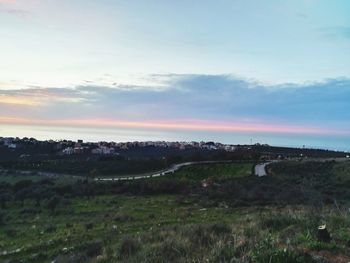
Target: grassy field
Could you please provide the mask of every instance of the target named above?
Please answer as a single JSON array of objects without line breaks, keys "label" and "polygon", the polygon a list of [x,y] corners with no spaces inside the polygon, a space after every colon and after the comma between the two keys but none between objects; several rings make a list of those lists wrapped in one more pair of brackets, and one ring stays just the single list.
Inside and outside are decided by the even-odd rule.
[{"label": "grassy field", "polygon": [[37,182],[43,180],[49,180],[53,181],[58,184],[68,184],[76,182],[77,180],[81,180],[85,177],[77,176],[61,175],[52,177],[37,175],[24,175],[16,174],[10,173],[12,174],[0,174],[0,183],[4,183],[15,184],[18,182],[25,180],[30,180],[34,182]]},{"label": "grassy field", "polygon": [[175,173],[174,177],[181,178],[185,178],[191,180],[201,180],[209,178],[213,178],[215,180],[220,181],[242,177],[251,175],[252,171],[252,163],[217,163],[215,164],[200,164],[184,167]]},{"label": "grassy field", "polygon": [[[222,191],[233,183],[244,185],[245,181],[258,180],[262,185],[280,183],[276,178],[288,179],[287,186],[292,183],[299,187],[304,187],[304,179],[310,177],[316,189],[332,180],[330,191],[334,185],[343,183],[346,188],[349,177],[349,163],[306,164],[295,162],[290,163],[284,162],[269,168],[274,175],[270,178],[254,178],[250,176],[251,164],[230,164],[198,165],[182,169],[165,182],[174,181],[193,181],[194,188],[182,193],[166,194],[133,194],[128,192],[115,194],[99,194],[84,196],[70,196],[65,193],[56,209],[49,209],[50,199],[44,199],[39,205],[31,198],[25,199],[23,205],[16,199],[7,202],[4,208],[0,210],[0,262],[165,262],[240,262],[277,263],[300,262],[350,262],[350,222],[349,203],[346,199],[338,203],[314,202],[314,196],[301,204],[287,204],[283,203],[252,205],[237,206],[228,199],[210,196],[211,188],[201,189],[198,181],[212,176],[223,186],[218,186],[212,191]],[[317,240],[317,227],[321,224],[326,224],[332,238],[330,242],[322,242]],[[155,183],[164,179],[151,179]],[[310,191],[317,196],[323,194]]]},{"label": "grassy field", "polygon": [[[11,211],[7,216],[7,224],[0,229],[0,259],[25,259],[25,262],[48,262],[55,258],[64,262],[74,255],[76,262],[94,262],[98,255],[101,262],[169,262],[165,259],[171,258],[170,262],[201,262],[208,260],[212,262],[229,262],[233,257],[245,262],[254,258],[258,262],[315,262],[305,252],[322,255],[331,258],[336,256],[347,262],[347,247],[350,240],[350,229],[348,212],[344,210],[340,211],[331,207],[327,207],[315,214],[308,207],[298,206],[276,207],[277,206],[259,207],[231,208],[222,203],[215,207],[205,207],[190,198],[183,199],[176,196],[163,195],[148,197],[120,196],[101,196],[90,199],[75,199],[61,205],[54,214],[45,209],[39,209],[29,202],[22,208],[15,204],[10,205]],[[326,221],[334,239],[331,243],[318,242],[315,233],[317,225]],[[290,254],[291,261],[269,261],[272,254],[282,258],[285,250]],[[300,261],[293,261],[296,257]]]},{"label": "grassy field", "polygon": [[6,220],[6,226],[1,228],[0,235],[0,250],[5,251],[15,251],[20,248],[21,252],[15,254],[15,258],[29,258],[33,255],[33,262],[37,262],[36,256],[44,257],[33,252],[44,251],[49,258],[60,253],[66,247],[73,250],[86,242],[97,239],[101,241],[111,243],[110,249],[116,253],[118,240],[124,235],[131,235],[149,231],[153,228],[159,228],[164,226],[171,225],[205,222],[220,221],[225,217],[228,222],[236,217],[236,213],[226,213],[225,209],[215,209],[215,213],[202,209],[196,204],[192,204],[190,198],[185,201],[178,200],[176,196],[133,197],[127,196],[101,196],[91,199],[75,199],[63,204],[53,215],[49,210],[36,208],[34,203],[26,203],[24,208],[12,204]]}]

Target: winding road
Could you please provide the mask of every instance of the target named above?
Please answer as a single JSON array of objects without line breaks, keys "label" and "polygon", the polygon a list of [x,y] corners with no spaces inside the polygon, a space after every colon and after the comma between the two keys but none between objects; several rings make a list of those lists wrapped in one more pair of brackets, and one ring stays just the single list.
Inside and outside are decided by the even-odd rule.
[{"label": "winding road", "polygon": [[[227,163],[231,163],[233,161],[199,161],[197,162],[187,162],[176,164],[167,169],[150,174],[134,175],[119,177],[106,177],[96,178],[93,180],[98,181],[123,181],[132,180],[145,179],[149,178],[165,176],[170,174],[174,174],[177,171],[183,167],[192,165],[201,164]],[[255,173],[256,176],[260,177],[267,176],[266,170],[266,166],[271,163],[275,162],[277,161],[272,161],[264,163],[258,164],[257,164],[254,169]]]},{"label": "winding road", "polygon": [[93,180],[98,181],[122,181],[133,180],[150,178],[164,176],[171,174],[173,174],[181,168],[187,166],[199,164],[204,164],[225,163],[229,163],[233,162],[229,160],[227,161],[206,161],[190,162],[186,162],[173,165],[171,167],[161,171],[156,172],[152,174],[134,175],[119,177],[110,177],[96,178]]},{"label": "winding road", "polygon": [[268,163],[265,163],[261,164],[257,164],[255,167],[255,175],[259,177],[265,176],[267,175],[266,170],[265,168],[267,164],[270,164]]},{"label": "winding road", "polygon": [[281,161],[278,160],[274,160],[264,163],[257,164],[255,167],[254,174],[259,177],[267,176],[268,175],[266,171],[266,166],[272,163],[279,162]]}]

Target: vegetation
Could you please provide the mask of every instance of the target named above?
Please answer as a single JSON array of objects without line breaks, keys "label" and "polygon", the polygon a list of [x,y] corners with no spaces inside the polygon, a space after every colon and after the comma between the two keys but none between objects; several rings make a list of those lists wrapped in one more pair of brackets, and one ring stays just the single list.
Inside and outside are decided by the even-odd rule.
[{"label": "vegetation", "polygon": [[[24,180],[0,183],[0,262],[183,262],[348,262],[350,258],[349,248],[350,240],[350,214],[348,210],[348,189],[350,163],[321,162],[282,162],[268,166],[271,176],[264,178],[250,176],[252,165],[248,163],[212,164],[187,167],[168,177],[126,182],[100,183],[80,178],[60,181],[56,179]],[[317,239],[317,227],[325,223],[332,237],[329,243]],[[212,177],[211,182],[204,188],[202,182]]]},{"label": "vegetation", "polygon": [[166,163],[162,160],[157,159],[141,160],[129,160],[118,157],[100,157],[99,159],[93,160],[87,157],[84,161],[79,159],[75,160],[64,159],[66,158],[48,160],[38,161],[21,161],[23,162],[13,161],[1,162],[0,167],[12,171],[20,170],[36,172],[42,171],[61,174],[78,175],[116,175],[133,174],[156,171],[166,168]]},{"label": "vegetation", "polygon": [[241,177],[250,176],[252,172],[252,162],[241,162],[243,163],[237,162],[239,163],[227,163],[201,164],[184,167],[180,171],[176,173],[175,178],[181,178],[186,179],[191,181],[195,181],[202,180],[210,178],[215,179],[215,181],[223,181],[227,180]]}]

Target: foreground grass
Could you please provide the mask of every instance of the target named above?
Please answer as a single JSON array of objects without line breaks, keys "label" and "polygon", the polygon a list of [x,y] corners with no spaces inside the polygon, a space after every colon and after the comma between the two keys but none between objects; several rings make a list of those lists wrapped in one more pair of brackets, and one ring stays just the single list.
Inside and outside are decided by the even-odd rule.
[{"label": "foreground grass", "polygon": [[106,242],[116,249],[118,241],[124,235],[131,235],[149,231],[155,228],[171,225],[193,224],[201,222],[205,222],[225,221],[233,221],[236,217],[237,213],[229,213],[224,209],[202,210],[197,204],[191,203],[191,199],[181,200],[174,196],[138,197],[122,196],[102,196],[91,199],[75,199],[62,205],[54,214],[44,208],[40,209],[27,201],[24,209],[15,203],[11,203],[7,210],[5,224],[0,231],[0,252],[12,255],[4,255],[0,258],[12,258],[25,259],[34,262],[41,262],[40,259],[51,259],[63,251],[79,249],[85,242],[97,239],[101,241]]},{"label": "foreground grass", "polygon": [[[264,178],[248,176],[251,168],[251,164],[219,164],[213,169],[204,165],[187,167],[166,180],[157,178],[136,185],[132,183],[108,185],[92,185],[108,195],[72,196],[74,192],[84,185],[76,184],[73,192],[67,191],[61,195],[62,200],[56,210],[52,211],[47,208],[50,199],[43,200],[39,206],[30,198],[26,198],[22,207],[20,201],[15,199],[8,201],[0,212],[0,262],[79,262],[255,262],[266,263],[311,262],[350,262],[350,214],[347,199],[349,180],[349,164],[285,162],[270,167],[273,176]],[[328,243],[318,241],[316,231],[319,224],[326,224],[331,234],[332,240]],[[176,191],[170,196],[161,182],[171,185],[178,181],[192,184],[183,191]],[[292,187],[296,189],[295,193],[303,194],[302,202],[295,202],[298,196],[289,194],[282,203],[276,198]],[[200,181],[212,177],[216,183],[206,188],[202,187]],[[164,190],[157,193],[145,191],[149,184]],[[244,206],[236,203],[238,197],[244,199]],[[43,189],[40,184],[28,189],[38,190]],[[337,203],[335,197],[342,197],[341,201]],[[120,189],[115,194],[110,188]],[[56,190],[58,195],[64,187]],[[283,191],[278,195],[274,194],[279,191]],[[149,194],[139,194],[142,191]]]},{"label": "foreground grass", "polygon": [[[23,262],[50,262],[55,259],[59,262],[94,262],[98,259],[102,262],[229,262],[236,260],[236,262],[315,262],[312,256],[333,257],[338,256],[341,260],[336,262],[347,262],[348,258],[347,246],[350,241],[350,217],[348,212],[326,207],[321,213],[313,214],[303,206],[285,207],[261,207],[231,208],[222,203],[215,207],[206,207],[190,197],[172,196],[167,195],[147,197],[119,196],[102,196],[89,199],[76,198],[69,202],[62,204],[54,214],[44,208],[38,208],[28,202],[23,210],[17,203],[11,203],[7,210],[5,223],[0,230],[0,262],[10,259],[17,259]],[[318,225],[326,221],[334,240],[330,243],[317,242],[315,231]]]}]

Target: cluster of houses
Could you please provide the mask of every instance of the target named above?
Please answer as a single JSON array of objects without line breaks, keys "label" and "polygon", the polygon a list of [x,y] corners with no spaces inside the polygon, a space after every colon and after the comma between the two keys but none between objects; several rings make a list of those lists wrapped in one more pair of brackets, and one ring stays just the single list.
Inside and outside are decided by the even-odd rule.
[{"label": "cluster of houses", "polygon": [[61,154],[66,155],[79,154],[88,153],[100,155],[112,155],[117,154],[114,147],[107,145],[110,143],[83,143],[83,141],[82,140],[78,140],[74,145],[71,145],[67,147],[62,147]]},{"label": "cluster of houses", "polygon": [[[40,152],[53,153],[60,155],[92,154],[95,155],[118,155],[126,150],[149,147],[162,148],[168,148],[182,150],[190,149],[217,150],[223,150],[228,152],[232,152],[243,148],[247,150],[251,149],[252,145],[235,145],[212,142],[196,142],[194,141],[188,142],[149,141],[119,142],[83,142],[83,140],[71,141],[73,140],[58,140],[60,141],[50,140],[41,141],[33,138],[4,137],[0,137],[0,147],[4,147],[13,151],[29,148],[35,149],[37,147],[42,147]],[[266,155],[262,154],[261,159],[267,159],[271,158],[271,154]],[[350,159],[349,153],[345,153],[345,158]],[[265,145],[255,144],[255,146],[269,146]],[[27,155],[25,151],[21,156],[21,157]],[[304,157],[302,152],[300,157]]]},{"label": "cluster of houses", "polygon": [[137,142],[139,141],[131,142],[125,142],[117,143],[113,142],[105,143],[107,142],[91,143],[84,143],[80,140],[73,146],[66,147],[62,150],[62,154],[68,155],[73,154],[77,154],[89,152],[92,154],[109,155],[113,155],[118,154],[117,150],[126,150],[134,148],[152,147],[167,148],[172,148],[182,150],[194,148],[201,149],[216,150],[235,151],[236,146],[232,145],[225,145],[220,143],[206,142],[173,142],[159,141],[155,141]]},{"label": "cluster of houses", "polygon": [[16,149],[21,146],[21,145],[30,143],[31,144],[36,144],[38,141],[36,139],[32,138],[23,138],[21,139],[17,137],[18,138],[10,137],[0,137],[0,144],[1,144],[6,147],[10,149]]},{"label": "cluster of houses", "polygon": [[0,144],[10,149],[23,148],[30,144],[31,145],[44,145],[52,147],[58,154],[64,155],[68,155],[88,153],[100,155],[116,155],[118,150],[126,150],[134,148],[153,147],[166,148],[170,148],[182,150],[189,149],[223,150],[232,152],[236,150],[237,146],[212,142],[178,142],[156,141],[147,141],[141,142],[137,141],[131,142],[100,142],[96,143],[92,142],[83,142],[83,140],[79,140],[75,141],[67,140],[53,141],[55,140],[41,141],[31,138],[22,138],[5,137],[7,138],[0,137]]},{"label": "cluster of houses", "polygon": [[196,141],[188,142],[182,142],[154,141],[150,141],[140,142],[136,141],[134,142],[128,142],[116,143],[113,145],[117,148],[124,149],[128,149],[138,147],[148,147],[171,148],[176,148],[182,150],[194,148],[200,149],[217,150],[235,151],[236,147],[237,146],[218,143],[210,142],[194,142]]}]

